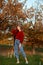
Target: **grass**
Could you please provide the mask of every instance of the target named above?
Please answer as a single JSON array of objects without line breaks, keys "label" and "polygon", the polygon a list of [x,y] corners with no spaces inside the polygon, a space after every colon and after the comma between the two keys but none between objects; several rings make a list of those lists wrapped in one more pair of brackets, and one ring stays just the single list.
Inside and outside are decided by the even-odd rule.
[{"label": "grass", "polygon": [[[0,65],[26,65],[23,57],[21,55],[20,58],[20,64],[16,64],[16,58],[14,56],[11,58],[6,57],[2,56],[0,56]],[[28,61],[29,59],[29,64],[27,65],[43,65],[43,60],[42,62],[40,58],[42,57],[38,55],[27,55]]]},{"label": "grass", "polygon": [[[26,65],[23,57],[20,55],[20,64],[16,64],[16,58],[14,56],[11,58],[9,58],[5,56],[0,56],[0,65]],[[29,59],[29,64],[27,65],[43,65],[43,60],[40,59],[43,58],[43,56],[37,55],[27,55],[28,61]],[[0,48],[4,47],[5,49],[8,48],[12,47],[13,46],[9,46],[5,45],[4,46],[0,45]],[[26,47],[25,46],[26,50],[31,50],[33,48],[29,47]],[[41,51],[41,53],[43,49],[38,49],[40,48],[34,50],[39,51]]]}]

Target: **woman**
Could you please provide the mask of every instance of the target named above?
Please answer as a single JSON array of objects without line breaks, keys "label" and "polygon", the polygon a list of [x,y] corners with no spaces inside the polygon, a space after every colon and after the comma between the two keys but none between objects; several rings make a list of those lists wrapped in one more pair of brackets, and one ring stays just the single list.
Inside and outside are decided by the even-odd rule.
[{"label": "woman", "polygon": [[[24,38],[24,34],[22,30],[21,31],[21,27],[22,26],[18,25],[16,30],[12,30],[14,31],[12,32],[15,36],[15,38],[14,49],[15,55],[17,59],[17,63],[20,63],[19,58],[19,54],[18,49],[19,49],[23,56],[26,62],[27,65],[28,63],[28,61],[25,53],[23,48],[22,43]],[[19,30],[18,31],[18,32],[15,31]]]}]

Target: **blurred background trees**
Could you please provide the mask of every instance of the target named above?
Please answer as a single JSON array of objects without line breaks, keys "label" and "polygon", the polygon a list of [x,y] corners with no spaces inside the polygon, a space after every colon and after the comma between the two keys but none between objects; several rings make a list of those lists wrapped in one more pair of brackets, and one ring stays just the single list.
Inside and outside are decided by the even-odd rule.
[{"label": "blurred background trees", "polygon": [[[35,38],[36,41],[37,39],[40,40],[38,39],[43,40],[43,36],[42,38],[43,34],[41,33],[40,35],[40,32],[43,32],[43,4],[41,4],[39,0],[34,2],[33,4],[30,8],[26,9],[26,5],[24,9],[24,6],[27,1],[27,0],[22,1],[24,2],[19,2],[19,0],[7,0],[7,3],[6,0],[0,0],[0,36],[1,34],[0,39],[4,38],[3,39],[5,38],[3,37],[8,38],[12,35],[9,34],[9,32],[13,26],[15,27],[17,23],[22,24],[23,29],[25,34],[25,41],[26,39],[29,43],[29,40],[32,44],[31,40],[32,42]],[[34,3],[38,6],[37,7],[34,7]],[[37,36],[38,34],[38,38]],[[43,0],[41,0],[41,1],[42,1]],[[39,4],[40,5],[38,5],[38,4]],[[42,34],[42,35],[41,36],[41,34]],[[10,35],[10,36],[9,37],[9,35]],[[40,37],[39,38],[39,36],[40,36]]]}]

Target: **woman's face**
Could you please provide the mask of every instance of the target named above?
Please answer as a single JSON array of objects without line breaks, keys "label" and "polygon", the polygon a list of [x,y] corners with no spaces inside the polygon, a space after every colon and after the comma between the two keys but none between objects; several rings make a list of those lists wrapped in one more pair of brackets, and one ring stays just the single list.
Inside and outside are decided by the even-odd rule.
[{"label": "woman's face", "polygon": [[20,26],[17,26],[17,29],[20,30]]}]

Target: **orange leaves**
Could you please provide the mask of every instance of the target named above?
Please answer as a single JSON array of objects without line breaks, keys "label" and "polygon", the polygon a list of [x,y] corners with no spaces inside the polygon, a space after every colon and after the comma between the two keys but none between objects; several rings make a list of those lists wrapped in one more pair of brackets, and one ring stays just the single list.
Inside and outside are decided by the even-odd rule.
[{"label": "orange leaves", "polygon": [[4,19],[2,18],[4,18],[4,14],[0,14],[0,18]]},{"label": "orange leaves", "polygon": [[[25,19],[26,17],[27,16],[23,13],[22,8],[22,3],[18,3],[14,5],[11,3],[11,0],[9,0],[7,4],[3,6],[3,12],[0,16],[2,18],[6,17],[7,15],[10,16],[8,15],[14,16],[18,16],[18,19],[21,18]],[[15,19],[15,18],[14,17],[14,19]]]},{"label": "orange leaves", "polygon": [[3,4],[2,6],[2,1],[4,0],[0,0],[0,8],[2,8]]}]

